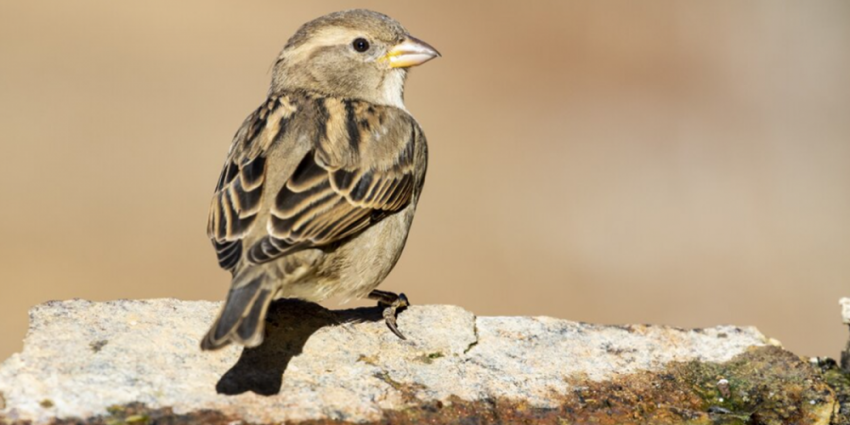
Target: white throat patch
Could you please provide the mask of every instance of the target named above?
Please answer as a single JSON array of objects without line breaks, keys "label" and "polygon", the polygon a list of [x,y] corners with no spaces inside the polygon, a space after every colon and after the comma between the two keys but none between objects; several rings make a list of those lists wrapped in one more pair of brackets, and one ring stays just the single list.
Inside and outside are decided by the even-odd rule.
[{"label": "white throat patch", "polygon": [[403,94],[406,75],[406,71],[399,69],[397,69],[390,72],[383,81],[379,91],[380,92],[378,102],[385,105],[393,106],[406,111],[406,110],[403,100]]}]

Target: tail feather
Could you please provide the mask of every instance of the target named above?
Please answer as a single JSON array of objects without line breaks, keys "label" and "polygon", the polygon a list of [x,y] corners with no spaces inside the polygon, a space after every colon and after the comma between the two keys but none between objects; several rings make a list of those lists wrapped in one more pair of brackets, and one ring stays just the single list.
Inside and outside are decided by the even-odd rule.
[{"label": "tail feather", "polygon": [[[260,323],[264,321],[271,298],[271,291],[267,289],[261,289],[258,294],[257,298],[247,316],[244,317],[242,321],[236,329],[236,336],[243,341],[250,341],[254,336],[258,334],[257,329],[262,326]],[[259,332],[260,340],[255,344],[259,345],[262,341],[262,332]]]},{"label": "tail feather", "polygon": [[[201,349],[206,350],[212,350],[221,348],[232,342],[251,347],[261,345],[264,336],[263,332],[266,314],[273,294],[267,283],[269,279],[263,274],[245,279],[239,276],[234,277],[234,282],[219,316],[201,343]],[[240,280],[248,280],[244,285]]]}]

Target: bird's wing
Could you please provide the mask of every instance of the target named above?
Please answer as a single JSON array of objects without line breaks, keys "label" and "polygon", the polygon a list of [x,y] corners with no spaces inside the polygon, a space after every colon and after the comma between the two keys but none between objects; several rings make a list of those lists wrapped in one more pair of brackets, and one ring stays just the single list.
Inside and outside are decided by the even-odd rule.
[{"label": "bird's wing", "polygon": [[217,184],[210,207],[207,232],[215,247],[219,263],[222,268],[233,271],[242,257],[243,239],[255,225],[261,207],[266,179],[266,157],[272,142],[284,131],[295,110],[288,97],[271,97],[245,120],[235,136]]},{"label": "bird's wing", "polygon": [[415,168],[416,145],[425,141],[415,121],[406,112],[396,108],[373,105],[364,101],[327,98],[311,98],[310,109],[312,118],[307,126],[309,135],[313,140],[312,149],[302,158],[294,171],[282,185],[270,207],[269,221],[265,223],[268,234],[252,245],[247,254],[248,261],[262,263],[298,249],[328,246],[362,231],[385,217],[406,207],[413,199],[421,181]]}]

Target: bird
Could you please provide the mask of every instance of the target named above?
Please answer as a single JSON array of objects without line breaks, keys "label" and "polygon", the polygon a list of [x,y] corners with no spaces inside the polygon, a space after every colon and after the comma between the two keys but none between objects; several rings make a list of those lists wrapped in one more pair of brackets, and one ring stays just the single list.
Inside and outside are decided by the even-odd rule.
[{"label": "bird", "polygon": [[221,311],[200,344],[203,350],[215,350],[232,343],[254,348],[263,343],[265,317],[273,299],[294,298],[317,303],[334,296],[350,299],[367,297],[377,301],[389,330],[405,340],[396,323],[396,313],[410,304],[405,295],[375,289],[393,269],[404,248],[425,179],[428,152],[425,134],[404,105],[404,86],[409,69],[442,55],[435,48],[411,35],[399,22],[381,13],[360,9],[329,13],[302,25],[285,45],[274,63],[267,99],[247,117],[234,136],[212,198],[206,229],[221,267],[232,274],[231,285]]}]

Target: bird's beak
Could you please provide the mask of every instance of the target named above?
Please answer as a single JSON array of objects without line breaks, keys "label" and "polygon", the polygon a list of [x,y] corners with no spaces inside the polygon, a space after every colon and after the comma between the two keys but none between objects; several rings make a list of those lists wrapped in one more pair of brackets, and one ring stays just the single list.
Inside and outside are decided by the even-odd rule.
[{"label": "bird's beak", "polygon": [[441,57],[440,53],[434,48],[427,43],[408,35],[405,40],[393,47],[382,59],[388,62],[391,68],[403,68],[415,66],[422,64],[436,57]]}]

